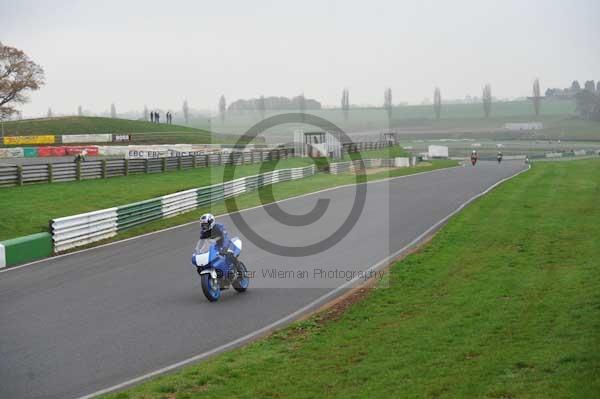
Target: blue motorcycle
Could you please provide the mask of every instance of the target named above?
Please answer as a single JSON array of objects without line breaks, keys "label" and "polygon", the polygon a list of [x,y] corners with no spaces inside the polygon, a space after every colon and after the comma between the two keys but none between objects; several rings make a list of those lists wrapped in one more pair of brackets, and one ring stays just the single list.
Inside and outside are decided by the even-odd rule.
[{"label": "blue motorcycle", "polygon": [[249,284],[249,278],[247,270],[243,262],[238,259],[242,248],[242,242],[237,236],[231,239],[229,248],[219,251],[214,240],[210,239],[201,239],[198,243],[192,257],[192,262],[201,278],[201,285],[204,294],[209,301],[214,302],[220,298],[222,290],[227,289],[231,286],[238,292],[245,292]]}]

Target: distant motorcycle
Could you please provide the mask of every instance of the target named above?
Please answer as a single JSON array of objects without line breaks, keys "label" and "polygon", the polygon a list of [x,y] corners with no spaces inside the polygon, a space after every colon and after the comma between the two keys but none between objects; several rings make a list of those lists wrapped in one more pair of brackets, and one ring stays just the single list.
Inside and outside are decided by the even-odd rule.
[{"label": "distant motorcycle", "polygon": [[502,162],[503,156],[500,152],[497,156],[498,165],[499,164]]},{"label": "distant motorcycle", "polygon": [[478,155],[476,154],[472,154],[471,156],[471,160],[472,166],[475,166],[477,162],[478,158]]},{"label": "distant motorcycle", "polygon": [[207,299],[212,302],[217,301],[220,297],[222,290],[227,289],[231,286],[238,292],[245,292],[249,285],[249,277],[245,264],[238,259],[242,248],[242,241],[237,237],[233,237],[229,248],[223,251],[219,252],[214,239],[201,239],[198,243],[192,257],[192,262],[201,278],[201,284],[203,292]]}]

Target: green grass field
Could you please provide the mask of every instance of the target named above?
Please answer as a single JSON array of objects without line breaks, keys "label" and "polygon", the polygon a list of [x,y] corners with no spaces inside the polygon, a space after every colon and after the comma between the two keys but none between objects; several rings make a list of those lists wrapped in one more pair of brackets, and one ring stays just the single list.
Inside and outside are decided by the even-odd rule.
[{"label": "green grass field", "polygon": [[454,218],[424,247],[391,267],[386,285],[369,292],[364,299],[351,305],[343,312],[325,312],[296,323],[264,339],[122,392],[105,396],[112,399],[185,399],[235,397],[302,398],[315,397],[363,398],[367,397],[494,398],[591,398],[600,396],[600,388],[600,235],[600,161],[575,161],[570,162],[535,164],[530,171],[511,180],[475,202]]},{"label": "green grass field", "polygon": [[[443,104],[441,119],[436,121],[432,105],[417,105],[397,106],[393,108],[392,126],[405,136],[462,138],[467,137],[490,137],[506,139],[535,138],[594,140],[600,140],[600,123],[576,119],[575,104],[573,100],[546,99],[542,103],[540,116],[535,116],[531,102],[527,101],[493,102],[490,118],[484,118],[482,103],[466,104]],[[348,119],[344,119],[344,113],[338,109],[307,110],[307,112],[326,119],[346,131],[374,131],[388,129],[388,122],[385,110],[381,108],[351,108]],[[254,112],[237,113],[231,112],[223,125],[217,118],[212,121],[213,131],[225,133],[236,133],[245,130],[260,120],[258,113]],[[502,128],[506,122],[531,122],[542,122],[545,129],[535,132],[505,132]],[[268,134],[284,139],[291,140],[292,132],[302,126],[291,125],[287,129],[283,127]],[[268,117],[283,112],[271,112],[266,115]],[[303,126],[306,131],[311,128]]]},{"label": "green grass field", "polygon": [[145,121],[100,117],[57,117],[49,118],[29,119],[17,121],[9,121],[4,123],[5,135],[55,134],[57,135],[68,134],[97,133],[135,133],[158,132],[167,133],[176,131],[179,132],[200,133],[209,134],[206,131],[189,127],[176,125],[158,124]]},{"label": "green grass field", "polygon": [[99,117],[77,117],[63,117],[32,119],[17,121],[9,121],[4,123],[4,129],[5,135],[39,135],[46,134],[59,135],[78,134],[99,133],[132,134],[132,143],[137,144],[187,143],[192,144],[217,143],[234,143],[234,137],[217,135],[212,134],[206,130],[178,125],[157,124],[145,121]]},{"label": "green grass field", "polygon": [[[206,186],[223,181],[224,167],[210,167],[151,174],[138,174],[129,176],[48,184],[35,184],[0,189],[0,240],[38,232],[47,231],[49,219],[87,212],[135,202],[192,188]],[[276,164],[276,168],[284,168],[311,165],[310,159],[294,158],[282,160]],[[237,177],[259,174],[261,164],[238,166],[235,171]],[[272,167],[273,163],[265,162],[264,167]]]}]

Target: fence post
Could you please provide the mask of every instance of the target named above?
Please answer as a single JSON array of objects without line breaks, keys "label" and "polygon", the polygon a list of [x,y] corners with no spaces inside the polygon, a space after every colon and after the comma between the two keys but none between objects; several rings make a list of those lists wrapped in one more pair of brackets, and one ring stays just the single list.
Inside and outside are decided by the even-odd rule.
[{"label": "fence post", "polygon": [[182,168],[182,157],[180,156],[176,158],[178,159],[178,164],[177,166],[178,170],[181,170]]},{"label": "fence post", "polygon": [[149,160],[147,157],[145,160],[145,172],[146,174],[149,173]]},{"label": "fence post", "polygon": [[21,165],[17,165],[17,182],[19,186],[22,186],[23,184],[23,168]]},{"label": "fence post", "polygon": [[162,171],[163,173],[166,172],[167,159],[168,158],[164,157],[162,159]]},{"label": "fence post", "polygon": [[193,155],[192,158],[192,168],[196,168],[197,161],[196,160],[196,155]]},{"label": "fence post", "polygon": [[47,164],[48,176],[48,182],[51,183],[53,182],[53,165],[54,164],[51,163]]},{"label": "fence post", "polygon": [[102,178],[105,179],[106,179],[107,175],[107,162],[104,158],[102,161]]},{"label": "fence post", "polygon": [[78,159],[76,165],[76,180],[81,180],[81,161],[82,160]]},{"label": "fence post", "polygon": [[129,159],[125,159],[124,162],[124,175],[127,176],[128,176],[129,172]]}]

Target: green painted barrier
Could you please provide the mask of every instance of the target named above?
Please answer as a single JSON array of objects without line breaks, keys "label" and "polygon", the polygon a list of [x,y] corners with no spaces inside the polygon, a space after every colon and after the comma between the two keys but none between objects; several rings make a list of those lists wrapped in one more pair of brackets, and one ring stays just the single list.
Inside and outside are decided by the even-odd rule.
[{"label": "green painted barrier", "polygon": [[162,202],[161,197],[152,199],[122,206],[117,208],[117,214],[118,218],[117,221],[118,231],[133,227],[150,221],[162,218]]},{"label": "green painted barrier", "polygon": [[24,153],[24,157],[38,157],[38,148],[36,147],[26,147],[24,148],[23,149]]},{"label": "green painted barrier", "polygon": [[52,255],[52,239],[50,233],[39,233],[3,241],[0,241],[0,268],[7,266],[11,266],[32,261]]}]

